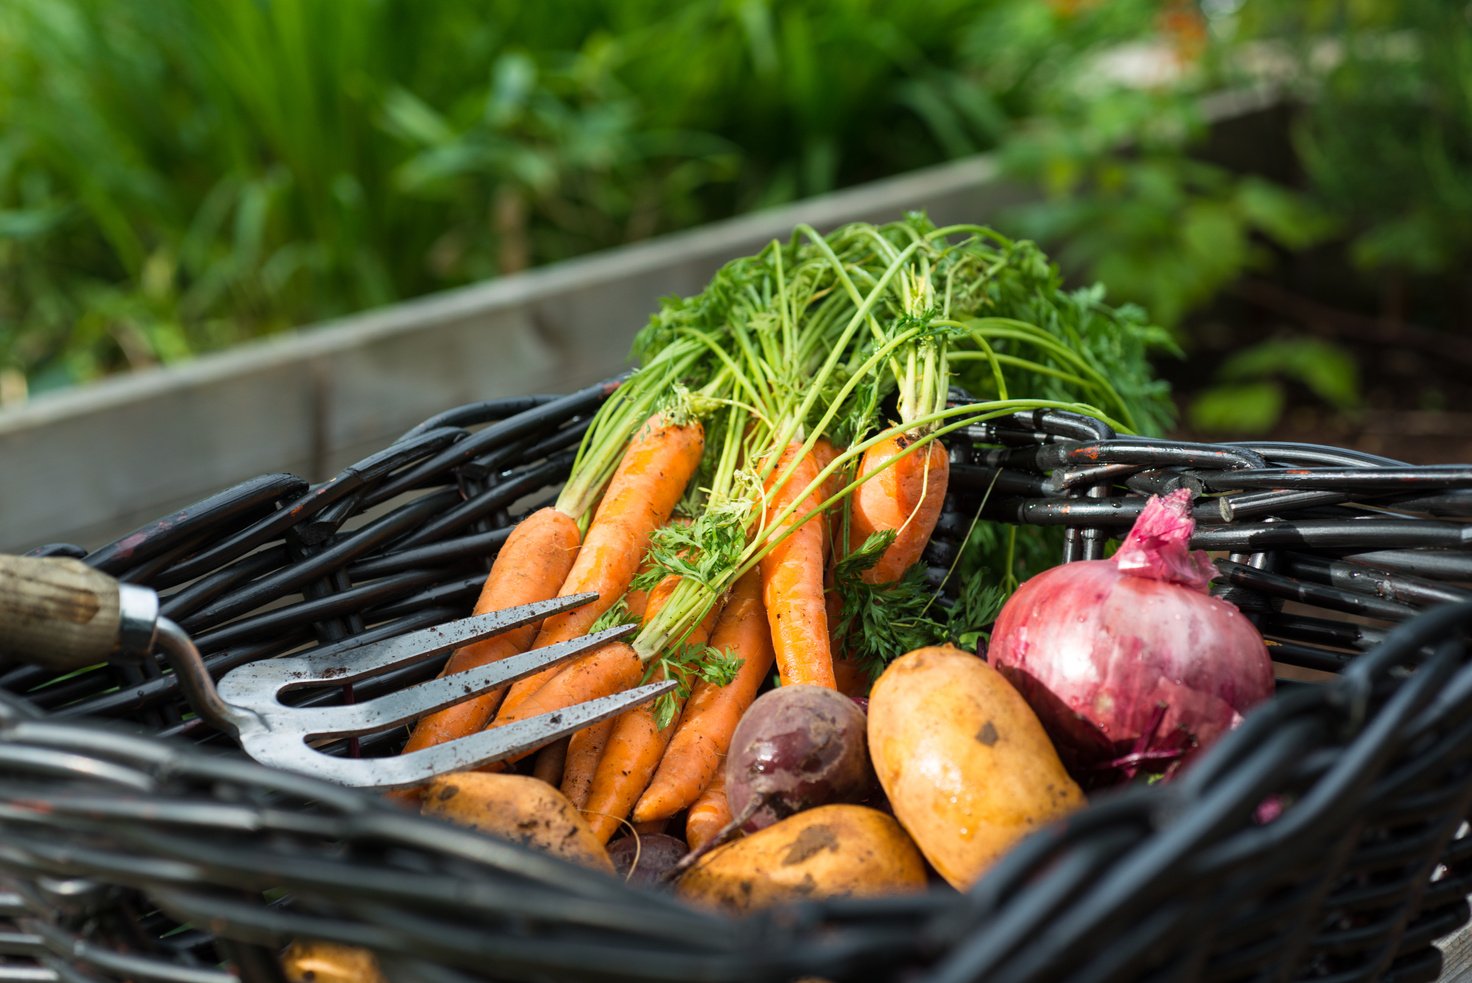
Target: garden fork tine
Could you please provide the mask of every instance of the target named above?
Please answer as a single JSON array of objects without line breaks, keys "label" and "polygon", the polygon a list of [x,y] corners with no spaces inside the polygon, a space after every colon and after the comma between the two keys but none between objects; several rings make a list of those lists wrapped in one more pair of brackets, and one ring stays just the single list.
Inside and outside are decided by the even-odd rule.
[{"label": "garden fork tine", "polygon": [[587,594],[530,603],[379,641],[339,644],[328,649],[250,663],[231,670],[215,685],[189,636],[172,621],[158,616],[158,597],[150,590],[117,581],[75,560],[0,557],[0,655],[23,656],[61,670],[84,667],[105,658],[140,658],[157,646],[173,667],[186,696],[199,715],[235,738],[250,756],[263,763],[349,785],[387,789],[416,786],[446,772],[467,769],[521,754],[652,699],[674,687],[674,680],[653,683],[397,757],[368,759],[337,757],[312,745],[387,730],[566,661],[635,630],[627,624],[425,682],[362,703],[321,707],[291,707],[280,696],[303,687],[343,685],[423,660],[588,602],[595,596]]}]

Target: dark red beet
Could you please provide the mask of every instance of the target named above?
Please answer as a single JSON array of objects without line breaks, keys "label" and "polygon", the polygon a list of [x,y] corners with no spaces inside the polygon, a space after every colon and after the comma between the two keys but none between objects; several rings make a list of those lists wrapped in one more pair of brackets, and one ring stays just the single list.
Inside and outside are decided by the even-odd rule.
[{"label": "dark red beet", "polygon": [[664,834],[631,834],[614,840],[608,844],[608,853],[618,874],[626,878],[630,884],[652,886],[664,883],[665,877],[688,852],[688,846],[683,840]]},{"label": "dark red beet", "polygon": [[762,828],[803,809],[830,803],[864,801],[875,783],[867,751],[865,714],[849,697],[828,688],[795,684],[770,691],[755,700],[735,729],[726,764],[726,790],[733,817],[748,816],[742,827],[750,831]]}]

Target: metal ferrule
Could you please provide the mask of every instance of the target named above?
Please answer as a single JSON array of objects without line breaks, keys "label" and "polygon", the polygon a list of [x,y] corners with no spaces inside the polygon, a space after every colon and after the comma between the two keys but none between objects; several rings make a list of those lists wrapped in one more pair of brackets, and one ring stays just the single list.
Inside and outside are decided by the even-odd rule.
[{"label": "metal ferrule", "polygon": [[135,659],[142,658],[151,652],[155,644],[160,607],[158,595],[152,590],[136,584],[119,583],[119,614],[118,653],[121,657]]}]

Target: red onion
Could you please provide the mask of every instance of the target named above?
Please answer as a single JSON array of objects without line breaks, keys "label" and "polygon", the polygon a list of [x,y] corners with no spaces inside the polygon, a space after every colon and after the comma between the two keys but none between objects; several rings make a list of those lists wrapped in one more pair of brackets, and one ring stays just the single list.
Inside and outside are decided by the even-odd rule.
[{"label": "red onion", "polygon": [[1187,549],[1194,526],[1187,489],[1149,500],[1123,545],[1112,559],[1068,563],[1026,581],[1005,604],[991,635],[989,660],[1016,686],[1044,724],[1071,773],[1090,785],[1143,770],[1169,774],[1240,721],[1242,713],[1273,693],[1272,663],[1259,632],[1234,606],[1205,592],[1214,570],[1205,553]]}]

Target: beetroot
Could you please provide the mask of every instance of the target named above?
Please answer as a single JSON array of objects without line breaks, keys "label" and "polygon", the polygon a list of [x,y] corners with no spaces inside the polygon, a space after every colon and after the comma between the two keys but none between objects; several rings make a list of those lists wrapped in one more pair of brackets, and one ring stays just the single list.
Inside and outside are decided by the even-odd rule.
[{"label": "beetroot", "polygon": [[1120,550],[1109,560],[1075,562],[1048,570],[1024,583],[1002,608],[991,637],[989,660],[1016,686],[1042,721],[1067,767],[1082,782],[1093,785],[1146,771],[1169,774],[1232,727],[1245,711],[1273,692],[1272,664],[1259,632],[1233,605],[1205,593],[1213,569],[1205,554],[1187,549],[1194,526],[1186,489],[1149,501]]},{"label": "beetroot", "polygon": [[732,815],[749,831],[763,828],[800,810],[823,804],[861,802],[871,791],[875,782],[867,751],[865,713],[848,697],[832,689],[810,685],[789,685],[762,694],[746,711],[734,732],[726,764],[726,790]]},{"label": "beetroot", "polygon": [[661,834],[632,834],[615,839],[608,846],[608,853],[616,872],[632,885],[660,886],[689,851],[684,841],[672,836]]}]

